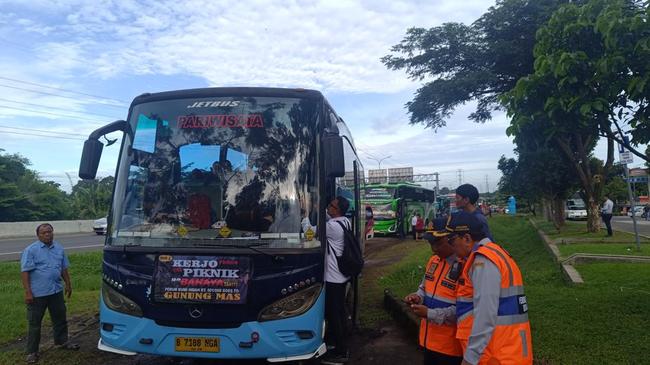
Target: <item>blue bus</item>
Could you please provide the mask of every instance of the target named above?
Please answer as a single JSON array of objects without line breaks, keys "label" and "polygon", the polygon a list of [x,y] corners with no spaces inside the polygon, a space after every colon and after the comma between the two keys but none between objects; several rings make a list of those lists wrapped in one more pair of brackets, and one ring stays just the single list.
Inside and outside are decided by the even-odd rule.
[{"label": "blue bus", "polygon": [[[358,209],[364,173],[348,128],[319,91],[271,88],[209,88],[144,94],[133,99],[126,121],[116,121],[94,131],[85,142],[79,172],[81,179],[94,179],[104,145],[99,138],[113,132],[123,133],[104,248],[100,304],[100,350],[129,355],[144,353],[168,356],[227,359],[265,359],[271,362],[296,361],[322,356],[326,351],[324,309],[324,265],[326,245],[325,212],[329,199],[341,194],[352,200],[349,217],[362,246],[366,215]],[[349,315],[355,322],[359,292],[355,277],[348,289]]]}]

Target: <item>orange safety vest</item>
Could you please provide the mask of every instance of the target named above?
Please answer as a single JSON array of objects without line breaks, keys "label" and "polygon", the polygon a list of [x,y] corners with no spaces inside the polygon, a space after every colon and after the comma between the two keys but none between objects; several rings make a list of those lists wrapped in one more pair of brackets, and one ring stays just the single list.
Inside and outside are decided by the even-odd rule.
[{"label": "orange safety vest", "polygon": [[465,352],[473,324],[473,297],[474,289],[471,280],[471,269],[477,254],[483,255],[497,266],[501,274],[501,286],[497,321],[491,338],[480,359],[479,364],[509,364],[524,365],[533,363],[531,331],[527,313],[528,309],[521,272],[509,253],[497,244],[491,242],[481,246],[469,256],[459,280],[456,311],[457,319],[457,337],[461,343]]},{"label": "orange safety vest", "polygon": [[[457,279],[450,278],[449,274],[452,267],[447,260],[441,259],[438,255],[433,255],[428,262],[425,273],[424,284],[425,295],[423,304],[432,309],[449,307],[455,305],[456,301],[456,293]],[[460,343],[456,338],[456,326],[445,324],[440,325],[423,318],[420,325],[419,344],[429,350],[452,356],[462,356],[462,349]]]}]

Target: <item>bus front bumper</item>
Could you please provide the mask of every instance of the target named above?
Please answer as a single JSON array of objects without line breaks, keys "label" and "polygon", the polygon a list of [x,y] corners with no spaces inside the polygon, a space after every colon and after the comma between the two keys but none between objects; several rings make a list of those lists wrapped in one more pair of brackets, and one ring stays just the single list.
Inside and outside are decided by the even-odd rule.
[{"label": "bus front bumper", "polygon": [[[322,291],[315,304],[306,312],[299,316],[285,319],[262,322],[244,322],[237,328],[210,329],[200,328],[182,328],[161,326],[150,319],[131,316],[108,309],[100,298],[100,338],[97,349],[124,355],[134,355],[141,353],[168,356],[225,359],[266,359],[270,362],[297,361],[322,356],[326,351],[326,346],[323,341],[324,329],[324,291]],[[219,352],[201,352],[175,351],[176,337],[203,337],[219,339]],[[256,343],[251,341],[252,333],[257,333],[259,338]],[[105,327],[111,328],[108,332]]]}]

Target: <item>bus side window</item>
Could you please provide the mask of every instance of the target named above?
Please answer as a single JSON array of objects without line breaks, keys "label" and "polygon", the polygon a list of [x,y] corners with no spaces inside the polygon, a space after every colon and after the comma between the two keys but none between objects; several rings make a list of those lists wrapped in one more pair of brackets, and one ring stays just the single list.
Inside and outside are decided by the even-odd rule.
[{"label": "bus side window", "polygon": [[354,167],[357,157],[347,138],[344,138],[343,147],[344,147],[345,169],[345,176],[336,179],[336,194],[344,197],[349,201],[350,205],[349,209],[346,215],[350,220],[354,228],[358,224],[357,219],[357,203],[355,197],[355,182]]}]

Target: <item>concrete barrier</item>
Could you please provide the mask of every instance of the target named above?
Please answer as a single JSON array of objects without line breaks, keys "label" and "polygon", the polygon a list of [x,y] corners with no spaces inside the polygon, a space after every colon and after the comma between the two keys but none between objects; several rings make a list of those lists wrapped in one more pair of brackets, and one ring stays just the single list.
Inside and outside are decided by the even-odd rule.
[{"label": "concrete barrier", "polygon": [[35,228],[42,223],[50,223],[54,228],[55,234],[80,233],[88,233],[93,231],[92,227],[93,227],[94,220],[67,220],[63,221],[42,221],[20,222],[4,222],[0,223],[0,238],[23,237],[36,236]]}]

